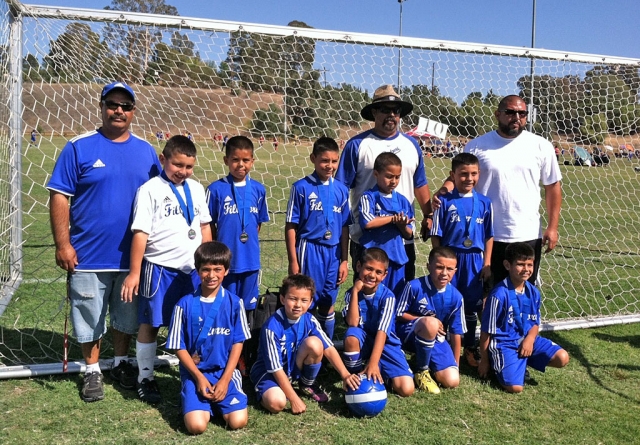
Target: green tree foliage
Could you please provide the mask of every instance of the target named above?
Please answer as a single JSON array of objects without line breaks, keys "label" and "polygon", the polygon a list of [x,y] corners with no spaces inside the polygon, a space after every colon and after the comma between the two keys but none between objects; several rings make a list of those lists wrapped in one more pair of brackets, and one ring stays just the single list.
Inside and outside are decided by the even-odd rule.
[{"label": "green tree foliage", "polygon": [[92,30],[87,23],[73,22],[66,26],[64,32],[49,43],[49,52],[44,59],[45,70],[49,76],[64,82],[80,82],[89,81],[96,77],[102,77],[106,64],[102,62],[107,53],[106,45],[100,41],[99,35]]},{"label": "green tree foliage", "polygon": [[[143,83],[148,73],[149,64],[154,56],[154,46],[162,40],[162,33],[159,29],[154,27],[122,24],[108,24],[103,31],[104,39],[109,45],[112,51],[117,54],[125,54],[129,65],[132,69],[122,80],[134,83]],[[111,5],[104,8],[108,10],[113,10],[167,15],[178,15],[178,10],[173,6],[166,4],[164,0],[112,0]]]}]

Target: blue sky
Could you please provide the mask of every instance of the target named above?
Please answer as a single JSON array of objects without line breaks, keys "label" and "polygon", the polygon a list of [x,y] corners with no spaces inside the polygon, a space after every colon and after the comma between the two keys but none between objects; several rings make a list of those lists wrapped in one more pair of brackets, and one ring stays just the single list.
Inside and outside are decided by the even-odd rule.
[{"label": "blue sky", "polygon": [[[167,0],[168,4],[175,5],[182,16],[278,25],[284,25],[293,20],[301,20],[314,28],[355,32],[397,35],[399,30],[400,5],[397,0],[232,0],[222,1],[200,0]],[[536,43],[537,48],[635,58],[640,58],[640,27],[637,22],[640,15],[640,0],[537,0]],[[509,1],[487,0],[405,0],[403,4],[403,35],[412,37],[515,46],[530,46],[533,0],[513,0]],[[63,6],[100,9],[110,4],[110,0],[38,0],[23,2],[30,4]]]}]

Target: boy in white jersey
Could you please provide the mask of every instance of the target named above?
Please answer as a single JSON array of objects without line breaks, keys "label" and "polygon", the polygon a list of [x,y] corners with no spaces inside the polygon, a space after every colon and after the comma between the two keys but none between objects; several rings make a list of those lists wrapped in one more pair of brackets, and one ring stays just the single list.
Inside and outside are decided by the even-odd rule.
[{"label": "boy in white jersey", "polygon": [[191,434],[200,434],[205,431],[212,415],[221,414],[228,428],[237,429],[245,427],[248,420],[247,397],[242,388],[242,377],[236,368],[245,340],[251,337],[242,300],[224,288],[222,282],[230,267],[231,252],[223,243],[212,241],[203,244],[196,250],[194,258],[201,284],[194,293],[184,296],[175,307],[172,315],[167,342],[167,348],[177,350],[176,354],[180,362],[181,398],[185,426]]},{"label": "boy in white jersey", "polygon": [[185,136],[177,135],[168,140],[159,159],[164,166],[161,175],[150,180],[139,188],[135,199],[133,220],[131,228],[133,235],[130,271],[122,286],[121,295],[124,301],[129,301],[138,294],[138,316],[139,326],[136,350],[139,371],[137,386],[138,395],[144,402],[155,403],[162,401],[158,386],[152,374],[157,345],[158,328],[168,325],[174,306],[181,297],[194,291],[199,281],[194,265],[193,254],[200,244],[211,240],[210,217],[205,198],[204,188],[198,183],[190,179],[196,159],[196,146]]}]

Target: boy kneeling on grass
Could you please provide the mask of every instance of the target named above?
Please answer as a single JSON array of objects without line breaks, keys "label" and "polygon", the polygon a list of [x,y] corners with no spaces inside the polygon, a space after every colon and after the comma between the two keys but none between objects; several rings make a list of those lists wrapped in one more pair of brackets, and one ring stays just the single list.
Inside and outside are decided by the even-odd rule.
[{"label": "boy kneeling on grass", "polygon": [[490,364],[493,369],[501,385],[507,392],[514,393],[522,392],[525,380],[526,367],[530,366],[542,372],[549,366],[561,368],[569,363],[569,354],[557,344],[538,335],[540,320],[540,309],[541,301],[540,294],[536,287],[527,281],[532,274],[535,254],[533,248],[526,243],[518,242],[508,245],[505,251],[504,267],[508,270],[508,277],[496,285],[490,293],[486,301],[481,324],[479,375],[484,378],[488,376]]},{"label": "boy kneeling on grass", "polygon": [[313,280],[305,275],[290,275],[283,282],[280,293],[280,301],[283,306],[266,321],[261,330],[257,360],[251,370],[250,376],[255,388],[257,398],[265,409],[272,413],[278,413],[286,408],[287,399],[290,403],[293,414],[300,414],[306,411],[306,406],[293,388],[292,381],[298,381],[299,391],[319,403],[328,402],[328,396],[315,382],[324,356],[339,374],[345,385],[352,389],[358,388],[360,383],[359,377],[348,372],[332,342],[324,332],[316,318],[308,310],[315,294],[315,286]]},{"label": "boy kneeling on grass", "polygon": [[175,306],[169,328],[167,348],[177,350],[176,354],[180,362],[181,394],[183,415],[186,428],[191,434],[200,434],[204,432],[214,411],[220,413],[230,429],[238,429],[246,426],[248,420],[247,397],[242,388],[242,377],[236,368],[245,340],[251,337],[242,300],[220,285],[230,269],[231,251],[223,243],[212,241],[200,245],[195,253],[195,266],[202,283],[195,292],[184,297]]}]

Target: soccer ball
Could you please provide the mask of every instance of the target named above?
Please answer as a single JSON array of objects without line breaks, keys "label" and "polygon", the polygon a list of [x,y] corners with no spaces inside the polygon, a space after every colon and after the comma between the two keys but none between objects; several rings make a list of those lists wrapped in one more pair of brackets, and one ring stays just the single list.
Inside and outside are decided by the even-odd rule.
[{"label": "soccer ball", "polygon": [[387,401],[387,392],[383,384],[367,379],[367,375],[361,374],[360,377],[361,382],[359,387],[355,390],[348,389],[345,395],[345,401],[351,412],[358,417],[373,417],[382,412],[386,405]]}]

